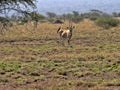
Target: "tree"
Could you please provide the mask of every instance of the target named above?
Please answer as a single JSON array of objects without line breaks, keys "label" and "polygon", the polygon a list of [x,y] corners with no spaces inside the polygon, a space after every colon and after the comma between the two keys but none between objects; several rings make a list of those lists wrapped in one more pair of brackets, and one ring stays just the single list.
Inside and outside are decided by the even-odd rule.
[{"label": "tree", "polygon": [[[4,31],[3,30],[8,28],[5,28],[9,26],[6,24],[9,24],[10,20],[6,17],[10,14],[8,13],[14,12],[21,13],[19,14],[25,15],[29,15],[32,9],[34,10],[36,8],[35,4],[36,0],[0,0],[0,16],[1,14],[0,19],[1,17],[0,22],[0,27],[4,26],[2,27],[4,28],[0,29],[0,31]],[[19,15],[18,13],[17,15]]]},{"label": "tree", "polygon": [[1,17],[0,18],[0,34],[4,35],[2,34],[4,34],[4,30],[7,30],[9,26],[12,26],[12,24],[7,18]]},{"label": "tree", "polygon": [[57,15],[55,13],[51,12],[47,12],[47,16],[51,19],[51,18],[55,18]]},{"label": "tree", "polygon": [[118,13],[117,12],[113,12],[112,14],[114,17],[118,17]]},{"label": "tree", "polygon": [[73,15],[76,17],[80,15],[79,14],[77,11],[73,11]]},{"label": "tree", "polygon": [[45,19],[45,16],[42,15],[36,12],[31,12],[30,15],[31,20],[34,21],[34,29],[36,29],[38,25],[38,22],[41,20]]},{"label": "tree", "polygon": [[71,20],[72,20],[73,16],[73,14],[69,13],[67,14],[66,15],[66,19]]},{"label": "tree", "polygon": [[76,23],[80,22],[80,21],[84,19],[79,15],[79,12],[75,11],[73,11],[73,16],[72,21]]},{"label": "tree", "polygon": [[45,19],[45,16],[42,15],[36,12],[31,12],[30,15],[32,19],[32,20],[37,21],[39,21]]},{"label": "tree", "polygon": [[65,23],[66,18],[66,14],[64,14],[61,16]]},{"label": "tree", "polygon": [[[37,0],[0,0],[0,14],[2,14],[9,13],[11,10],[16,11],[20,13],[22,13],[27,14],[29,9],[37,7],[35,5],[35,1]],[[26,10],[25,11],[25,9],[26,9]]]}]

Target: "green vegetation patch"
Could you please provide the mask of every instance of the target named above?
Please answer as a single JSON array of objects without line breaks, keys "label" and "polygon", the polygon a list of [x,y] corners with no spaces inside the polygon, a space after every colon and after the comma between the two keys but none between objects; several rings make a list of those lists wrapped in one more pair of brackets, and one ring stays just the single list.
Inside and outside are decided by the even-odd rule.
[{"label": "green vegetation patch", "polygon": [[19,70],[21,67],[21,63],[19,62],[0,62],[0,72],[2,73],[11,72],[15,72],[19,71]]},{"label": "green vegetation patch", "polygon": [[111,17],[106,17],[102,18],[97,19],[97,22],[96,20],[97,25],[98,25],[106,29],[110,27],[115,27],[119,25],[120,21],[117,19],[115,19]]}]

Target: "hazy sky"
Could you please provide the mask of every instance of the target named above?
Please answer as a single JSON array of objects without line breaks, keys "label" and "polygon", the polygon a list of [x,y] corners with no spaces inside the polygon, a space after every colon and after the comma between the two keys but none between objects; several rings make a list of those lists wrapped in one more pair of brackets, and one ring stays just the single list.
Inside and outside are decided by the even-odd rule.
[{"label": "hazy sky", "polygon": [[95,9],[103,11],[109,13],[116,12],[120,12],[120,0],[38,0],[37,7],[38,5],[38,9],[40,13],[45,13],[49,11],[50,12],[54,12],[58,14],[66,13],[74,11],[85,12],[92,10],[90,9]]}]

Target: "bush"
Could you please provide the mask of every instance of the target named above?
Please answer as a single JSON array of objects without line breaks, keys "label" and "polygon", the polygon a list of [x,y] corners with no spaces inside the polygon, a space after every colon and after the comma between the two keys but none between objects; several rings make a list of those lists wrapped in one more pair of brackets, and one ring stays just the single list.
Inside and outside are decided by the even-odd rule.
[{"label": "bush", "polygon": [[72,19],[74,23],[78,23],[84,19],[80,16],[76,16],[78,17],[73,17]]},{"label": "bush", "polygon": [[47,20],[51,23],[54,23],[55,20],[53,19],[49,19]]},{"label": "bush", "polygon": [[104,28],[107,29],[111,27],[115,27],[119,25],[120,21],[117,19],[115,19],[111,17],[105,17],[107,18],[103,17],[105,18],[100,18],[96,20],[96,24],[99,26]]}]

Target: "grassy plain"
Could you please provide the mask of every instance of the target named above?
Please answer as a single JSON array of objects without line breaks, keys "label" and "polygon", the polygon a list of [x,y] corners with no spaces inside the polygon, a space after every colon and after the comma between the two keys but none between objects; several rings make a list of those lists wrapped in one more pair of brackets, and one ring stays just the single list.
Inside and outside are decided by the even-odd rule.
[{"label": "grassy plain", "polygon": [[[75,28],[71,42],[73,49],[67,46],[63,47],[56,32],[60,24],[42,23],[39,24],[37,29],[33,30],[32,24],[28,24],[27,27],[23,25],[15,26],[11,27],[8,31],[6,31],[4,35],[0,35],[0,90],[56,90],[120,90],[120,26],[107,30],[101,29],[95,25],[91,20],[85,20],[77,24],[74,24]],[[69,24],[68,23],[62,25],[64,27]]]}]

